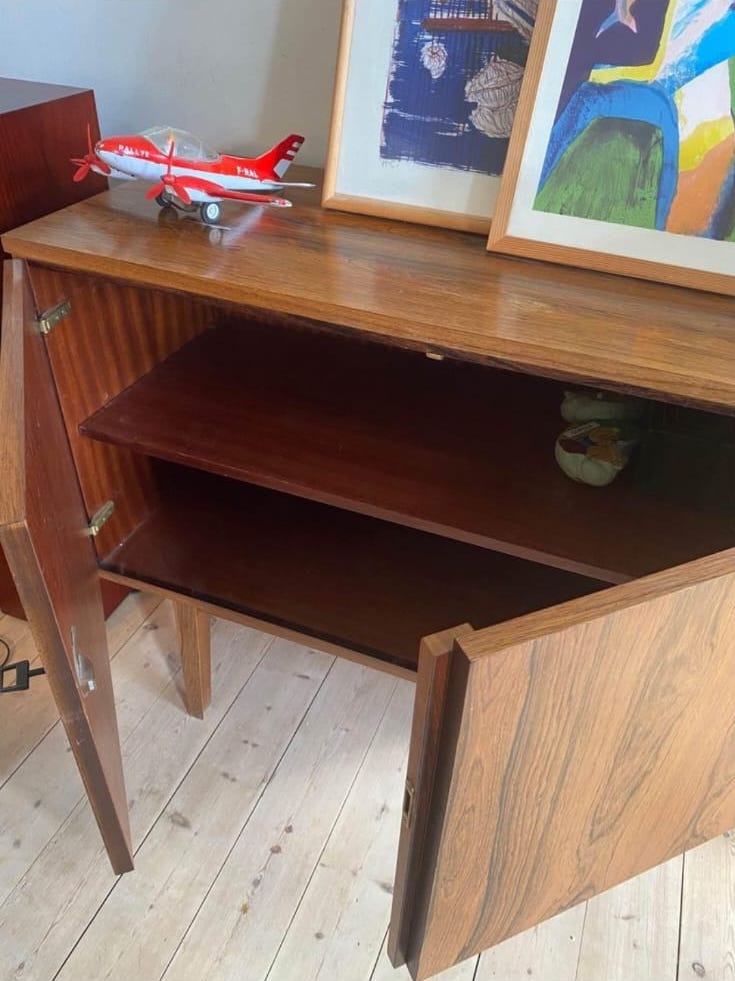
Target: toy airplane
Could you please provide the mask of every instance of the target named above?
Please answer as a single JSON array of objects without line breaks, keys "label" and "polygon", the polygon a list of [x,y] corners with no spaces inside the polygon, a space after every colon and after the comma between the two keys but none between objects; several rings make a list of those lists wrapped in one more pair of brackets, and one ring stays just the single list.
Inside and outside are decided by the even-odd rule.
[{"label": "toy airplane", "polygon": [[79,166],[72,179],[76,182],[83,180],[90,171],[114,178],[137,179],[155,182],[145,196],[150,199],[154,198],[161,208],[174,207],[183,211],[198,211],[203,222],[214,225],[220,217],[220,202],[225,199],[283,207],[290,207],[292,203],[276,194],[286,187],[314,187],[308,183],[283,182],[283,177],[304,141],[302,136],[292,134],[261,156],[254,158],[231,156],[210,150],[196,137],[184,131],[167,127],[156,127],[135,135],[114,136],[98,141],[93,148],[88,126],[88,153],[82,158],[73,158],[72,162]]}]

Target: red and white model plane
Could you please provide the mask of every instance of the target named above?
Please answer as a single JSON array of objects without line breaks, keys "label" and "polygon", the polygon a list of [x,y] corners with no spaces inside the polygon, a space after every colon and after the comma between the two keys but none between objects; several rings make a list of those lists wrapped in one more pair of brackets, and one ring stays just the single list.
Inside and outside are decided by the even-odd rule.
[{"label": "red and white model plane", "polygon": [[291,206],[291,202],[279,196],[278,192],[288,187],[314,187],[307,183],[283,182],[283,177],[304,141],[304,137],[294,134],[287,137],[267,152],[256,158],[246,158],[224,154],[208,149],[198,138],[183,130],[162,126],[134,135],[115,136],[100,140],[92,147],[91,134],[88,129],[88,152],[84,157],[71,160],[79,166],[72,179],[82,181],[90,171],[115,178],[138,179],[155,182],[145,196],[154,199],[162,208],[172,206],[185,211],[199,211],[202,220],[208,224],[215,224],[220,216],[220,202],[225,199],[283,207]]}]

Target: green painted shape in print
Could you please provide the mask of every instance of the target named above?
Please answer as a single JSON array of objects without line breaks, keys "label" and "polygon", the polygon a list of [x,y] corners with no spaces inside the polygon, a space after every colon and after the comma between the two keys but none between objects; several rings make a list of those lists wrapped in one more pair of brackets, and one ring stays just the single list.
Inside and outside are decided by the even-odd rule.
[{"label": "green painted shape in print", "polygon": [[624,119],[601,117],[592,122],[567,149],[543,188],[537,195],[534,206],[536,210],[647,228],[655,228],[656,205],[663,156],[660,130],[648,123]]}]

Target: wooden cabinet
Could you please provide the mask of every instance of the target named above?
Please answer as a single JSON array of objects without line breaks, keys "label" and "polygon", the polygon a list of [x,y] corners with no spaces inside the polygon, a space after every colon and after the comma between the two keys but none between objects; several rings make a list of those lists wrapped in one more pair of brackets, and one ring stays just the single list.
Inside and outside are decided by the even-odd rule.
[{"label": "wooden cabinet", "polygon": [[[84,182],[74,183],[70,158],[85,153],[88,125],[93,140],[100,138],[94,94],[89,90],[0,77],[0,233],[100,192],[107,187],[106,179],[93,174]],[[21,618],[24,613],[5,558],[0,550],[0,610]],[[107,585],[105,601],[108,613],[116,606],[124,594],[117,588]],[[0,249],[0,259],[8,255]]]},{"label": "wooden cabinet", "polygon": [[[14,338],[3,363],[3,397],[19,406],[18,371],[7,365],[22,343],[16,304],[31,304],[26,275],[39,310],[68,299],[71,312],[45,340],[26,328],[25,385],[42,386],[67,439],[58,464],[82,493],[55,535],[70,534],[63,549],[80,553],[70,595],[55,596],[53,568],[61,543],[25,516],[38,564],[32,618],[63,636],[50,635],[43,656],[69,683],[57,697],[68,728],[87,721],[86,757],[78,757],[114,865],[124,868],[126,832],[110,689],[84,694],[76,662],[64,647],[72,604],[96,578],[170,595],[176,603],[190,712],[202,714],[209,696],[208,612],[230,617],[418,681],[390,940],[391,957],[421,979],[735,825],[735,745],[730,707],[735,680],[735,344],[728,298],[493,257],[471,236],[322,212],[307,193],[290,214],[232,210],[219,230],[154,210],[137,187],[123,187],[10,233],[3,242],[17,260],[6,313]],[[649,398],[639,456],[611,487],[595,489],[569,482],[552,459],[562,390],[583,383]],[[0,446],[28,496],[43,484],[27,445],[22,459],[16,411]],[[94,541],[96,561],[80,527],[110,501],[115,509]],[[20,518],[5,494],[3,540],[15,543]],[[33,562],[13,549],[14,566]]]}]

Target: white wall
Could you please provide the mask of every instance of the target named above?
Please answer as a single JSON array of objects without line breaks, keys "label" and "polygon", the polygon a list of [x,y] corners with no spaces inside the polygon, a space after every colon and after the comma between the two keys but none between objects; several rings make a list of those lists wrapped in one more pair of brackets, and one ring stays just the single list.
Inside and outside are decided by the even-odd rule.
[{"label": "white wall", "polygon": [[307,138],[298,162],[322,166],[326,149],[341,5],[339,0],[47,0],[0,0],[0,75],[94,88],[103,135],[136,132],[155,124],[167,124],[190,130],[218,149],[246,153],[260,152],[290,132],[300,132]]}]

